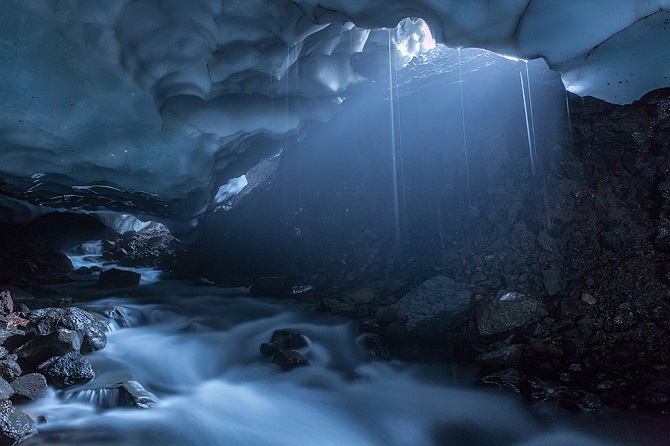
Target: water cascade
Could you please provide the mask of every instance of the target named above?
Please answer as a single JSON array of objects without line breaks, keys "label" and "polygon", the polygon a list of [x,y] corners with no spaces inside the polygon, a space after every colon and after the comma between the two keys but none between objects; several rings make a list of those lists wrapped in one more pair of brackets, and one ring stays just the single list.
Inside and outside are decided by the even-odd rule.
[{"label": "water cascade", "polygon": [[465,173],[467,186],[467,190],[468,206],[472,206],[471,199],[470,181],[469,174],[469,169],[468,150],[466,129],[464,107],[463,82],[462,73],[462,69],[461,48],[458,48],[458,57],[459,79],[460,96],[461,108],[462,122],[463,138],[464,156],[465,162]]}]

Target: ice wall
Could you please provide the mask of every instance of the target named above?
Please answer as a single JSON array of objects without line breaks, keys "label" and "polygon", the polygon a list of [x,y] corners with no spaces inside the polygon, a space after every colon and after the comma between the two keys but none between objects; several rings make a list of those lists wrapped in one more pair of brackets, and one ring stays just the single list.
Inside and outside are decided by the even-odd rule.
[{"label": "ice wall", "polygon": [[[668,29],[670,0],[408,0],[389,2],[385,0],[189,0],[2,0],[0,8],[0,192],[35,205],[88,211],[113,210],[189,224],[214,200],[220,187],[258,162],[281,151],[283,138],[298,133],[308,120],[328,120],[355,85],[369,81],[365,66],[387,63],[386,28],[390,28],[399,64],[432,45],[431,35],[450,46],[474,46],[525,59],[544,57],[561,74],[568,90],[618,103],[630,102],[650,90],[668,85],[670,36]],[[421,17],[427,22],[403,21],[407,17]]]}]

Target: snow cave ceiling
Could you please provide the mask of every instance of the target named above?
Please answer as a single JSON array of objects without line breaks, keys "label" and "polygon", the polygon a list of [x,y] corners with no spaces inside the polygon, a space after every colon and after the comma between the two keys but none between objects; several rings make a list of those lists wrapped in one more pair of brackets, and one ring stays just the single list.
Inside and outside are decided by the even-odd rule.
[{"label": "snow cave ceiling", "polygon": [[[311,120],[328,121],[354,87],[370,81],[361,70],[366,66],[388,63],[388,35],[399,66],[436,42],[453,47],[475,47],[522,59],[544,58],[549,66],[561,74],[566,89],[580,95],[589,95],[614,103],[630,103],[649,91],[670,85],[670,0],[105,0],[0,0],[0,219],[23,221],[53,208],[91,212],[131,213],[186,228],[241,183],[228,183],[261,161],[276,154],[282,140],[299,132]],[[292,101],[300,101],[300,107],[286,106]]]}]

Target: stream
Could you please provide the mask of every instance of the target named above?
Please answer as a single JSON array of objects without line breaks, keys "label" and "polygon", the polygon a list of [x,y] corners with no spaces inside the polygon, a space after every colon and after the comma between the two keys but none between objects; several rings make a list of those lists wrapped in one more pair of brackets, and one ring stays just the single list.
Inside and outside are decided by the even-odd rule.
[{"label": "stream", "polygon": [[[142,297],[104,297],[78,305],[94,312],[118,306],[125,314],[126,328],[109,320],[108,347],[89,356],[97,377],[85,385],[57,392],[51,390],[49,397],[23,407],[30,416],[47,421],[37,424],[40,433],[24,442],[28,445],[268,445],[445,446],[658,445],[665,444],[660,421],[619,415],[573,415],[545,406],[527,405],[505,394],[485,391],[470,386],[467,373],[454,367],[415,364],[398,361],[382,362],[372,360],[355,329],[356,323],[316,312],[313,306],[289,301],[249,298],[247,290],[195,286],[180,282],[160,281],[140,288]],[[291,329],[303,333],[310,342],[302,351],[312,364],[286,372],[260,355],[259,348],[278,329]],[[160,399],[152,409],[107,407],[105,390],[99,389],[127,379],[136,380]]]}]

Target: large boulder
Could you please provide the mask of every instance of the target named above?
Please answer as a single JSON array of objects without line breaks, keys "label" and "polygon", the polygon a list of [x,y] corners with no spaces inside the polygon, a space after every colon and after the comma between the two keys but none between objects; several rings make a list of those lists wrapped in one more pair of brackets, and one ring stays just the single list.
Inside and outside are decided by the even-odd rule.
[{"label": "large boulder", "polygon": [[89,381],[95,377],[93,369],[90,363],[85,357],[78,353],[74,352],[70,352],[60,357],[51,359],[40,365],[38,369],[46,378],[48,383],[57,388],[66,388],[71,386]]},{"label": "large boulder", "polygon": [[97,284],[99,287],[112,289],[119,288],[131,288],[136,287],[140,284],[141,274],[131,271],[121,270],[116,268],[112,268],[101,272]]},{"label": "large boulder", "polygon": [[463,325],[472,307],[473,301],[473,295],[464,285],[444,276],[437,276],[429,279],[410,291],[392,306],[397,318],[394,324],[401,324],[408,334],[425,337],[432,337]]},{"label": "large boulder", "polygon": [[22,367],[32,368],[45,361],[56,356],[61,356],[71,352],[79,352],[81,347],[82,338],[80,334],[74,330],[64,328],[60,328],[55,331],[46,335],[37,336],[17,350],[18,360]]},{"label": "large boulder", "polygon": [[75,307],[69,308],[45,308],[32,311],[27,317],[32,322],[27,329],[39,335],[46,335],[62,328],[73,330],[77,332],[81,337],[81,353],[87,353],[102,349],[106,346],[107,339],[105,333],[106,329],[105,325],[89,312]]},{"label": "large boulder", "polygon": [[31,374],[24,375],[11,382],[11,386],[14,391],[14,395],[11,397],[13,402],[18,403],[31,400],[35,400],[46,396],[48,391],[46,378],[42,375],[37,373],[29,373]]},{"label": "large boulder", "polygon": [[0,400],[0,445],[13,445],[18,443],[32,434],[36,433],[32,421],[28,415],[13,407],[11,401],[7,400]]},{"label": "large boulder", "polygon": [[509,292],[501,294],[494,299],[480,306],[476,315],[476,322],[481,336],[486,337],[492,337],[506,334],[523,329],[531,324],[539,321],[548,314],[543,302],[539,299],[516,292]]}]

